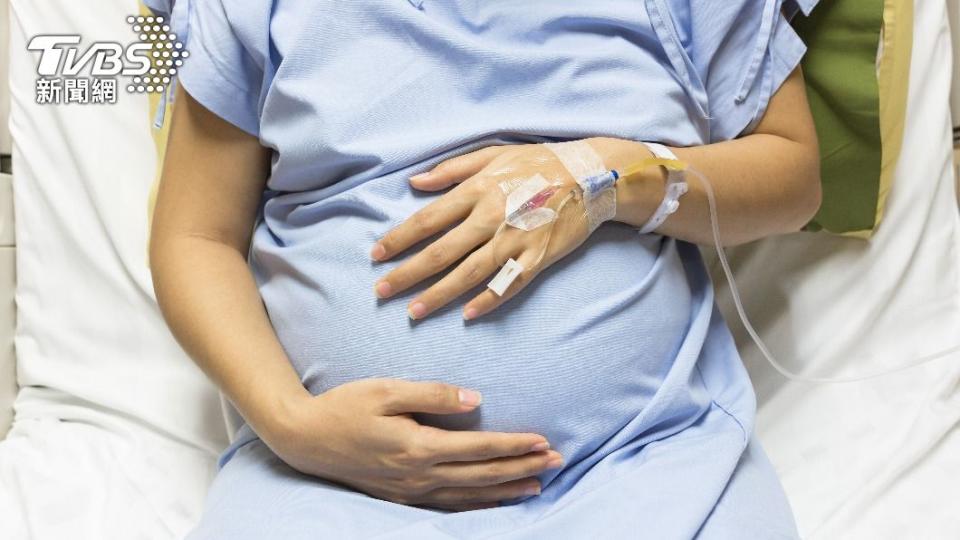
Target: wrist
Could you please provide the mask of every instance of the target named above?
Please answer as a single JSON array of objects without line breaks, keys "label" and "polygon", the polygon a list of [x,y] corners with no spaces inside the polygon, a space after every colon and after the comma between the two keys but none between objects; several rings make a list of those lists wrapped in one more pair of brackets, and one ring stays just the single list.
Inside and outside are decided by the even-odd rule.
[{"label": "wrist", "polygon": [[[616,212],[613,220],[636,227],[641,227],[652,216],[665,194],[666,174],[662,167],[650,166],[627,178],[622,178],[616,182]],[[621,139],[600,137],[591,139],[589,143],[602,158],[607,169],[623,170],[627,167],[647,158],[654,157],[651,152],[643,143]]]},{"label": "wrist", "polygon": [[297,385],[285,385],[267,389],[261,386],[250,391],[245,409],[241,411],[244,417],[257,434],[267,440],[279,442],[288,440],[296,435],[301,423],[299,415],[307,408],[307,402],[314,397],[297,381]]}]

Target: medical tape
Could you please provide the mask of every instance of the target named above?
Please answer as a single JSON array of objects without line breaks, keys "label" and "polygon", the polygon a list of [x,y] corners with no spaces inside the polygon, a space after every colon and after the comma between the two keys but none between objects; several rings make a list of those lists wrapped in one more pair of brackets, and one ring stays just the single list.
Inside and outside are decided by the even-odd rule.
[{"label": "medical tape", "polygon": [[[689,189],[683,169],[669,168],[664,197],[661,203],[645,224],[639,230],[639,234],[649,234],[661,226],[665,220],[679,208],[679,200]],[[644,142],[643,144],[658,158],[677,161],[675,154],[666,147],[657,143]]]},{"label": "medical tape", "polygon": [[505,211],[505,220],[508,225],[527,231],[531,231],[555,220],[557,215],[553,209],[544,206],[552,195],[557,191],[558,185],[551,184],[540,173],[535,175],[520,182],[508,193]]},{"label": "medical tape", "polygon": [[[848,377],[817,377],[796,374],[785,367],[776,359],[761,338],[747,315],[721,240],[716,199],[711,182],[705,175],[676,158],[666,147],[652,144],[647,145],[655,157],[642,160],[620,171],[605,169],[599,156],[585,143],[579,141],[571,143],[551,143],[545,145],[557,156],[581,187],[591,229],[614,216],[615,202],[614,184],[619,180],[629,181],[634,174],[650,166],[664,166],[669,172],[664,200],[643,229],[654,229],[676,210],[679,197],[687,192],[685,171],[699,181],[707,198],[712,235],[722,270],[727,280],[736,311],[746,331],[762,355],[775,370],[788,379],[812,383],[848,383],[869,380],[890,375],[960,353],[960,344],[956,344],[889,369]],[[510,257],[487,286],[500,297],[524,270],[524,265]],[[500,186],[507,194],[531,179]],[[539,265],[549,243],[551,228],[546,237],[543,251],[533,266]],[[559,214],[573,194],[564,198],[555,212]],[[601,200],[605,197],[612,198],[612,208],[607,208]],[[494,235],[494,242],[507,224],[506,220]],[[532,183],[529,191],[535,191]]]},{"label": "medical tape", "polygon": [[524,268],[519,262],[510,257],[493,279],[488,283],[487,287],[491,289],[498,296],[502,296],[506,290],[513,282],[523,272]]},{"label": "medical tape", "polygon": [[[582,191],[587,224],[591,233],[603,222],[614,218],[616,209],[616,197],[612,182],[607,186],[598,187],[597,182],[589,183],[590,179],[608,172],[601,157],[584,140],[562,143],[548,143],[544,145],[555,155],[575,180]],[[557,211],[543,206],[556,189],[541,175],[537,174],[530,178],[505,180],[497,184],[506,197],[505,220],[494,235],[494,246],[506,225],[529,231],[554,222],[560,210],[570,200],[570,195],[564,198]],[[511,257],[487,286],[500,297],[524,270],[523,265]],[[544,244],[535,264],[539,264],[546,252],[552,232],[552,228],[545,237]]]},{"label": "medical tape", "polygon": [[590,144],[585,141],[573,141],[561,143],[547,143],[543,145],[555,154],[583,191],[583,199],[590,233],[603,222],[613,219],[616,213],[616,193],[612,183],[607,187],[596,189],[596,184],[591,184],[590,180],[608,172],[601,157],[595,151]]}]

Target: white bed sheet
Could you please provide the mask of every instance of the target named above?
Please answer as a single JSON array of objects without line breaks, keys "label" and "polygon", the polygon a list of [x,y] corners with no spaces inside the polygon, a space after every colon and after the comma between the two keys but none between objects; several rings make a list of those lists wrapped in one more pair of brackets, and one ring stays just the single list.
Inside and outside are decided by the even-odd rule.
[{"label": "white bed sheet", "polygon": [[198,519],[217,455],[228,441],[217,391],[176,344],[159,315],[146,262],[147,198],[156,165],[146,96],[127,94],[121,86],[116,105],[37,105],[35,95],[37,55],[26,50],[27,39],[37,34],[78,33],[86,46],[95,41],[129,43],[137,38],[124,19],[139,10],[136,0],[76,2],[69,0],[12,0],[11,84],[18,283],[17,374],[21,389],[15,404],[15,426],[0,444],[0,539],[113,539],[181,537]]},{"label": "white bed sheet", "polygon": [[[772,350],[792,371],[840,376],[879,371],[960,342],[960,232],[951,159],[949,99],[951,55],[944,0],[917,0],[905,141],[884,220],[871,242],[804,233],[774,238],[730,251],[749,315]],[[780,474],[805,538],[846,539],[960,539],[960,354],[908,371],[862,383],[821,385],[787,381],[766,364],[740,326],[725,286],[719,285],[717,294],[759,392],[758,433]],[[718,284],[723,281],[714,263]]]},{"label": "white bed sheet", "polygon": [[182,538],[196,523],[209,484],[215,473],[215,463],[207,452],[146,433],[125,433],[126,426],[116,426],[121,432],[105,429],[102,424],[63,422],[53,418],[19,420],[0,446],[0,538],[7,540],[34,539],[49,540],[166,540]]}]

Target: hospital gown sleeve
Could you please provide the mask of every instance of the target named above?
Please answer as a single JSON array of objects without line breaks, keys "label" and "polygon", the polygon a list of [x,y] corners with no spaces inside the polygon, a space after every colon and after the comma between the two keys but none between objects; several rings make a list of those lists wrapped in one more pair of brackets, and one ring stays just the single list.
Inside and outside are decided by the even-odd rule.
[{"label": "hospital gown sleeve", "polygon": [[265,76],[267,61],[268,25],[261,23],[269,19],[269,12],[259,13],[262,2],[243,2],[227,0],[178,0],[174,6],[172,18],[181,40],[186,39],[185,49],[190,52],[178,74],[178,81],[192,97],[215,114],[253,136],[259,136],[261,112],[268,82]]},{"label": "hospital gown sleeve", "polygon": [[798,11],[808,14],[815,6],[817,0],[675,0],[672,6],[680,19],[685,19],[686,24],[679,24],[684,47],[702,82],[707,96],[711,142],[727,140],[752,132],[762,118],[772,97],[798,64],[807,49],[787,19]]}]

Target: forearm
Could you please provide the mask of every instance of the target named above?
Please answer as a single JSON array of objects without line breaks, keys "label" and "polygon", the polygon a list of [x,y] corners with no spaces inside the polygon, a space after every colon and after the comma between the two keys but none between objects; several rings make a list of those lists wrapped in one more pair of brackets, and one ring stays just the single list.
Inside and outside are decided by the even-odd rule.
[{"label": "forearm", "polygon": [[[820,205],[819,149],[813,119],[808,105],[802,71],[797,66],[772,97],[764,114],[751,134],[738,139],[700,146],[672,149],[676,156],[707,177],[715,193],[721,241],[724,245],[744,243],[771,235],[797,231],[813,217]],[[694,174],[688,174],[689,192],[681,198],[678,210],[657,229],[658,233],[700,244],[714,244],[706,189]],[[660,168],[650,167],[631,181],[620,181],[617,185],[617,220],[639,227],[644,224],[663,199],[665,172]],[[639,142],[600,138],[590,142],[600,148],[609,168],[625,167],[651,155]]]},{"label": "forearm", "polygon": [[[797,231],[811,219],[820,204],[819,167],[816,145],[792,140],[773,134],[755,134],[734,140],[688,148],[671,148],[677,157],[707,177],[715,193],[721,240],[724,245],[734,245],[773,235]],[[713,244],[710,214],[705,186],[694,174],[687,173],[689,191],[681,198],[679,208],[657,229],[658,233],[699,244]],[[617,183],[617,220],[638,227],[645,223],[663,199],[666,174],[662,168],[650,167],[636,177]],[[650,152],[637,142],[600,139],[592,143],[603,148],[608,168],[622,167],[650,156]]]},{"label": "forearm", "polygon": [[154,236],[151,255],[154,284],[159,304],[166,321],[180,344],[201,368],[224,392],[254,429],[260,433],[275,427],[288,416],[285,411],[297,398],[308,394],[291,365],[274,332],[245,259],[237,249],[211,238],[185,235]]}]

